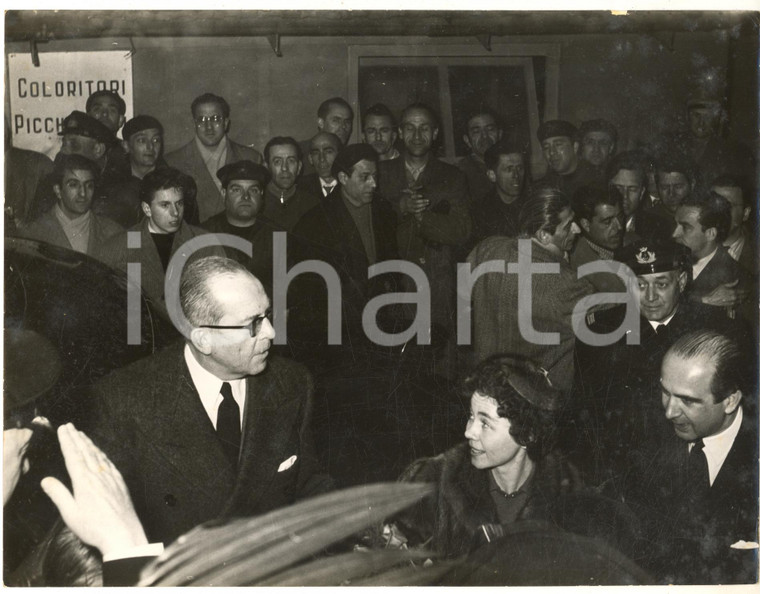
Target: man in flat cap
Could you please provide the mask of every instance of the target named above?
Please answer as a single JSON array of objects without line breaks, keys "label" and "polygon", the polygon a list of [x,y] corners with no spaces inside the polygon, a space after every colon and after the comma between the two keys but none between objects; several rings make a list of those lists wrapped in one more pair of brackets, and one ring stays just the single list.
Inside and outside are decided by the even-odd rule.
[{"label": "man in flat cap", "polygon": [[217,175],[221,182],[225,205],[225,210],[204,222],[202,227],[210,232],[232,234],[251,242],[253,245],[251,257],[231,247],[224,247],[226,255],[246,266],[263,285],[267,293],[271,295],[272,278],[273,232],[284,230],[262,214],[264,203],[264,191],[271,178],[268,169],[251,161],[244,160],[226,165],[218,171]]},{"label": "man in flat cap", "polygon": [[56,201],[54,206],[35,220],[19,229],[19,234],[25,237],[45,242],[92,256],[96,256],[105,243],[112,237],[122,231],[123,227],[109,218],[95,214],[92,210],[93,198],[100,174],[98,167],[94,162],[78,154],[57,156],[53,173],[50,176]]},{"label": "man in flat cap", "polygon": [[118,171],[113,169],[110,172],[110,179],[104,184],[102,193],[93,204],[93,212],[110,218],[126,228],[130,227],[138,223],[142,217],[139,194],[140,183],[144,176],[157,168],[166,168],[162,157],[163,139],[163,127],[157,119],[149,115],[138,115],[124,124],[122,134],[124,139],[121,143],[122,150],[127,157]]},{"label": "man in flat cap", "polygon": [[244,160],[249,160],[260,165],[263,161],[261,154],[254,149],[234,142],[228,136],[230,124],[230,106],[224,98],[210,93],[206,93],[194,99],[191,105],[191,110],[195,133],[195,138],[182,147],[166,155],[166,162],[171,166],[191,176],[195,181],[197,188],[197,201],[199,212],[199,221],[202,222],[224,209],[224,200],[221,192],[222,186],[215,174],[224,165]]},{"label": "man in flat cap", "polygon": [[545,159],[548,165],[548,171],[541,181],[560,189],[570,198],[579,187],[590,185],[603,185],[603,177],[597,168],[586,161],[579,159],[579,150],[578,131],[574,125],[564,120],[549,120],[540,125],[537,132],[537,136]]},{"label": "man in flat cap", "polygon": [[327,196],[338,186],[338,182],[332,173],[332,165],[339,150],[343,146],[338,136],[329,132],[322,131],[316,134],[311,140],[309,146],[308,161],[314,168],[315,172],[302,176],[298,183],[299,187],[321,199]]},{"label": "man in flat cap", "polygon": [[[595,346],[577,341],[576,409],[574,422],[578,440],[576,449],[577,459],[591,484],[604,484],[611,495],[619,495],[631,487],[628,471],[636,465],[643,465],[671,431],[662,417],[658,386],[660,365],[665,352],[678,338],[691,331],[705,328],[720,329],[736,337],[746,349],[754,348],[751,331],[746,325],[729,318],[725,309],[692,302],[685,298],[689,276],[689,254],[687,249],[671,240],[645,242],[639,241],[624,247],[618,254],[619,260],[628,266],[636,276],[635,291],[640,309],[633,328],[625,328],[626,334],[610,346]],[[587,320],[590,329],[597,334],[607,334],[615,331],[625,324],[626,306],[623,304],[589,314]],[[628,344],[629,336],[634,329],[640,334],[639,343]]]},{"label": "man in flat cap", "polygon": [[[58,135],[62,137],[62,144],[58,155],[80,155],[96,163],[100,176],[106,167],[108,150],[116,142],[116,138],[111,130],[101,122],[80,111],[75,110],[64,119],[62,128]],[[30,206],[27,212],[27,221],[34,220],[52,208],[56,201],[56,196],[53,189],[54,182],[49,176],[42,180],[38,186],[34,201]],[[100,194],[96,187],[95,195]]]},{"label": "man in flat cap", "polygon": [[618,135],[617,130],[613,124],[604,119],[595,119],[582,122],[579,132],[580,144],[580,156],[581,160],[586,161],[602,172],[615,153]]}]

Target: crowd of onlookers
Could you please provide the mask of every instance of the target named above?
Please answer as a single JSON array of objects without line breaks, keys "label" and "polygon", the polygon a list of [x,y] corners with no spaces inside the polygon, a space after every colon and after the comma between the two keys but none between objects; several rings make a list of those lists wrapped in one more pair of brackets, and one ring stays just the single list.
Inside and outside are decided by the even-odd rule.
[{"label": "crowd of onlookers", "polygon": [[[114,566],[132,576],[165,545],[206,520],[262,514],[344,484],[397,479],[435,483],[436,494],[386,522],[394,541],[454,558],[508,537],[516,521],[603,540],[644,570],[653,583],[742,583],[757,580],[757,251],[755,161],[750,150],[725,138],[726,109],[720,96],[693,96],[687,101],[687,130],[637,141],[633,150],[619,151],[617,127],[607,120],[545,120],[536,131],[547,173],[538,179],[531,173],[529,140],[502,125],[500,116],[486,105],[474,105],[462,134],[470,154],[455,161],[439,157],[440,120],[434,108],[415,102],[396,115],[384,105],[361,106],[361,143],[350,143],[355,112],[337,96],[320,104],[313,138],[272,137],[261,152],[230,139],[230,107],[224,98],[207,92],[191,101],[195,138],[164,155],[165,130],[155,116],[138,115],[125,122],[126,104],[116,92],[98,91],[63,121],[61,150],[52,163],[45,155],[6,146],[5,233],[85,254],[136,282],[162,317],[185,317],[184,341],[101,378],[91,389],[93,408],[83,434],[64,424],[57,432],[73,492],[51,476],[41,483],[64,519],[31,543],[27,559],[3,565],[16,584],[71,583],[84,575],[113,576]],[[14,486],[33,474],[25,449],[34,433],[54,436],[38,414],[67,353],[22,325],[6,331],[6,378],[4,441],[6,523],[14,521]],[[420,445],[434,418],[464,431],[465,442],[440,453]],[[53,553],[64,547],[69,556],[56,571],[49,570]],[[450,412],[470,409],[465,428]],[[30,357],[40,362],[33,374],[25,366]],[[381,440],[396,431],[395,449]],[[429,382],[427,394],[408,386]]]}]

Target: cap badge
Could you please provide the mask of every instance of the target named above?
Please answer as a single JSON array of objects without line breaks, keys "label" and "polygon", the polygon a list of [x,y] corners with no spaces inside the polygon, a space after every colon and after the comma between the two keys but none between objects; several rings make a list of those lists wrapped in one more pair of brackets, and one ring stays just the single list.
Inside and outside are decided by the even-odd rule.
[{"label": "cap badge", "polygon": [[656,262],[656,257],[655,252],[649,251],[647,247],[642,247],[636,255],[636,260],[638,264],[651,264]]}]

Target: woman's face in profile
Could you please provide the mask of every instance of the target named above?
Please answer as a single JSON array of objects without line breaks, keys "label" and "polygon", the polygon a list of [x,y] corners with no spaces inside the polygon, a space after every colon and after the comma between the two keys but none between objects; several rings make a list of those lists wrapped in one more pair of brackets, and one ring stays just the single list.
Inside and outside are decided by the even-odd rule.
[{"label": "woman's face in profile", "polygon": [[470,405],[470,414],[466,427],[465,436],[469,443],[470,449],[471,462],[477,469],[492,469],[511,463],[522,447],[513,438],[509,432],[510,424],[508,419],[498,416],[496,399],[481,395],[477,391],[472,394]]}]

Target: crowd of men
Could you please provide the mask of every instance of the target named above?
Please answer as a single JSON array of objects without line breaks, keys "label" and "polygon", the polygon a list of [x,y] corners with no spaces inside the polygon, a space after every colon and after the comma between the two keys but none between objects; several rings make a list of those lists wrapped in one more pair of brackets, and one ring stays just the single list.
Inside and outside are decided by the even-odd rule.
[{"label": "crowd of men", "polygon": [[[662,583],[720,583],[754,581],[757,575],[757,232],[754,222],[754,162],[750,152],[722,137],[726,109],[719,98],[694,98],[687,103],[688,131],[620,152],[616,127],[607,120],[545,120],[536,131],[547,173],[533,180],[527,142],[501,124],[496,111],[479,104],[467,115],[463,138],[470,154],[454,162],[439,157],[440,118],[430,106],[414,102],[396,116],[385,104],[362,107],[361,143],[350,143],[355,112],[340,97],[323,101],[317,112],[317,134],[306,140],[274,135],[261,152],[230,139],[231,112],[226,99],[206,92],[189,105],[196,135],[178,150],[164,154],[165,130],[157,118],[143,113],[125,121],[126,103],[113,91],[98,91],[63,121],[61,149],[54,162],[29,151],[6,148],[5,232],[86,254],[123,273],[138,262],[141,288],[165,316],[172,307],[166,274],[176,253],[190,258],[177,284],[182,311],[192,327],[183,343],[116,372],[95,385],[92,438],[122,474],[144,532],[134,545],[171,541],[198,524],[214,518],[259,514],[335,487],[321,470],[319,446],[331,425],[312,427],[312,407],[350,391],[335,378],[334,368],[351,368],[365,395],[379,393],[367,371],[382,350],[382,338],[415,330],[405,338],[432,344],[429,373],[454,380],[491,354],[505,353],[532,358],[567,398],[557,440],[591,486],[635,510],[659,554],[643,553],[639,561]],[[210,233],[237,236],[253,245],[250,253],[217,243],[192,252],[186,242]],[[287,349],[274,355],[272,312],[287,295]],[[369,266],[405,262],[414,268],[389,267],[371,273]],[[331,333],[330,318],[340,314],[338,332]],[[368,310],[378,332],[367,332]],[[473,322],[463,331],[462,313]]]}]

